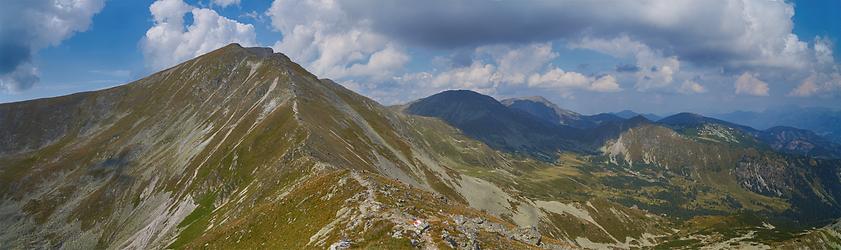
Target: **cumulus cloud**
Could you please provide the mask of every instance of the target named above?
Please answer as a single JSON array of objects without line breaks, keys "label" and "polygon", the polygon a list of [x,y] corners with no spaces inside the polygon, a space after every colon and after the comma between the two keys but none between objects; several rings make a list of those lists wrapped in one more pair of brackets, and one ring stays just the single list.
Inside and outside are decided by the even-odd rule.
[{"label": "cumulus cloud", "polygon": [[28,89],[39,81],[37,66],[32,64],[32,57],[39,50],[49,46],[57,45],[77,32],[86,31],[89,27],[93,16],[103,8],[105,0],[82,0],[72,1],[50,0],[34,0],[32,1],[9,1],[3,3],[3,7],[0,12],[0,54],[0,90],[17,91]]},{"label": "cumulus cloud", "polygon": [[756,74],[746,72],[738,77],[735,83],[735,93],[740,94],[758,96],[769,96],[769,87],[767,83],[757,78]]},{"label": "cumulus cloud", "polygon": [[393,75],[393,70],[401,67],[409,61],[409,56],[401,51],[391,46],[387,46],[387,47],[370,55],[368,61],[364,63],[356,63],[347,68],[338,68],[340,75],[351,76],[368,76],[373,77],[374,80],[381,79],[385,79]]},{"label": "cumulus cloud", "polygon": [[528,78],[528,82],[529,86],[560,90],[579,89],[583,89],[600,92],[616,92],[621,90],[621,89],[613,76],[609,75],[602,76],[597,78],[583,75],[583,74],[575,72],[566,72],[558,68],[555,68],[543,74],[534,74]]},{"label": "cumulus cloud", "polygon": [[617,92],[622,90],[615,78],[611,75],[605,75],[600,77],[599,77],[588,86],[587,89],[598,92]]},{"label": "cumulus cloud", "polygon": [[39,78],[37,70],[31,63],[25,63],[23,64],[19,64],[16,69],[6,74],[0,75],[0,90],[4,90],[10,92],[17,92],[31,88],[33,85],[39,81]]},{"label": "cumulus cloud", "polygon": [[693,80],[685,80],[681,85],[679,89],[677,90],[681,93],[688,94],[694,94],[705,93],[708,91],[707,90],[704,86],[697,82]]},{"label": "cumulus cloud", "polygon": [[816,37],[814,45],[815,56],[819,65],[834,65],[834,60],[832,46],[833,48],[833,42],[829,38],[821,37]]},{"label": "cumulus cloud", "polygon": [[822,93],[827,94],[837,89],[841,88],[841,73],[837,72],[834,72],[829,74],[820,74],[816,73],[811,75],[805,79],[796,87],[789,92],[788,96],[803,97],[807,97],[817,95]]},{"label": "cumulus cloud", "polygon": [[475,60],[470,66],[451,69],[434,75],[426,73],[420,73],[418,79],[431,78],[430,81],[432,87],[444,89],[451,88],[471,89],[480,91],[486,93],[493,93],[500,83],[500,76],[495,65],[483,63]]},{"label": "cumulus cloud", "polygon": [[817,76],[813,75],[803,81],[799,86],[792,90],[789,94],[791,96],[796,96],[803,97],[810,96],[815,94],[819,91],[820,87],[816,84]]},{"label": "cumulus cloud", "polygon": [[594,50],[620,58],[627,58],[631,57],[636,61],[636,65],[631,65],[631,70],[620,70],[620,72],[630,72],[634,74],[636,79],[635,89],[643,91],[660,88],[668,86],[673,82],[675,76],[680,70],[680,62],[676,56],[664,57],[660,51],[655,51],[648,46],[638,41],[633,40],[626,35],[612,39],[601,39],[585,37],[580,41],[568,44],[572,48],[580,48]]},{"label": "cumulus cloud", "polygon": [[611,75],[591,76],[576,72],[564,70],[558,67],[551,66],[551,61],[558,57],[558,53],[552,50],[552,43],[536,43],[520,46],[496,45],[479,47],[474,50],[472,61],[469,65],[450,67],[437,71],[409,73],[395,79],[402,85],[414,85],[423,90],[419,93],[427,94],[446,89],[469,89],[488,94],[494,94],[503,89],[519,89],[528,88],[549,91],[567,97],[571,97],[573,91],[614,92],[622,90],[615,77]]},{"label": "cumulus cloud", "polygon": [[[180,0],[158,0],[149,7],[155,23],[147,32],[141,43],[142,50],[148,66],[155,69],[160,69],[168,67],[234,42],[247,46],[256,46],[256,34],[252,25],[240,23],[222,16],[213,10],[205,8],[197,8],[189,5]],[[187,13],[192,14],[193,23],[185,27],[184,18]]]},{"label": "cumulus cloud", "polygon": [[553,51],[551,43],[535,43],[519,47],[505,46],[499,45],[478,47],[475,52],[477,57],[487,56],[498,66],[497,70],[501,81],[512,84],[521,84],[525,82],[528,75],[541,69],[558,57],[557,53]]},{"label": "cumulus cloud", "polygon": [[821,94],[831,96],[831,92],[841,88],[841,65],[836,64],[833,57],[832,42],[826,38],[819,37],[815,39],[814,50],[814,55],[817,60],[816,65],[812,67],[811,73],[800,82],[798,86],[791,90],[788,95],[798,97],[807,97]]},{"label": "cumulus cloud", "polygon": [[393,75],[409,61],[410,57],[398,44],[392,42],[386,37],[370,29],[370,25],[363,20],[351,20],[340,7],[339,1],[329,0],[306,0],[302,1],[276,0],[266,13],[271,19],[272,27],[283,34],[283,38],[274,45],[275,50],[286,54],[315,74],[324,77],[336,78],[361,77],[371,77],[375,80],[381,80]]}]

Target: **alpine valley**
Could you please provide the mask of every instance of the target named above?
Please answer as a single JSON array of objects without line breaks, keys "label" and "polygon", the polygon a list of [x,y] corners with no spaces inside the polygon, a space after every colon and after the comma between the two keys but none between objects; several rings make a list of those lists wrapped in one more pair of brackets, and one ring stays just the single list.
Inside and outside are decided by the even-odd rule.
[{"label": "alpine valley", "polygon": [[660,117],[627,113],[584,115],[561,108],[539,96],[501,100],[466,90],[447,91],[403,105],[387,107],[328,80],[312,75],[287,57],[268,48],[246,48],[232,44],[140,80],[110,89],[0,105],[0,249],[158,249],[162,248],[253,249],[452,249],[674,249],[720,248],[781,249],[792,248],[841,249],[841,147],[836,141],[804,129],[775,127],[763,130],[689,113]]}]

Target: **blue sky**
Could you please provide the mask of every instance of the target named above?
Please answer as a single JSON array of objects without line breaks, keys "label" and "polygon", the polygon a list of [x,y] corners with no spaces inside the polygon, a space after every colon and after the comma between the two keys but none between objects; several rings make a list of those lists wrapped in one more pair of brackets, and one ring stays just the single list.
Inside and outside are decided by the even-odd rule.
[{"label": "blue sky", "polygon": [[[841,70],[839,59],[841,28],[841,0],[784,2],[763,0],[679,1],[627,1],[619,3],[606,1],[510,1],[464,0],[459,1],[287,0],[265,1],[244,0],[180,1],[78,0],[61,9],[55,6],[68,1],[39,0],[12,2],[0,12],[0,57],[0,103],[32,99],[100,89],[127,83],[228,43],[270,47],[285,54],[319,76],[328,77],[385,104],[402,103],[448,89],[471,89],[500,98],[541,95],[569,109],[585,113],[607,112],[631,109],[642,112],[668,113],[682,111],[714,113],[738,110],[760,110],[782,106],[841,107]],[[63,22],[46,25],[51,16]]]}]

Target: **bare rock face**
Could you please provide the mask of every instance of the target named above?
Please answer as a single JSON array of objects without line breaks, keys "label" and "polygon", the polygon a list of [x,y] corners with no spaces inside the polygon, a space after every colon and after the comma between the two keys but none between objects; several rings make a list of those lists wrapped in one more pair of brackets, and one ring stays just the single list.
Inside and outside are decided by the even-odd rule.
[{"label": "bare rock face", "polygon": [[796,175],[784,160],[764,159],[757,157],[746,157],[740,160],[736,168],[735,173],[737,179],[743,187],[755,192],[770,196],[781,197],[793,189],[793,185],[801,185],[804,183],[799,183],[798,178],[791,178]]}]

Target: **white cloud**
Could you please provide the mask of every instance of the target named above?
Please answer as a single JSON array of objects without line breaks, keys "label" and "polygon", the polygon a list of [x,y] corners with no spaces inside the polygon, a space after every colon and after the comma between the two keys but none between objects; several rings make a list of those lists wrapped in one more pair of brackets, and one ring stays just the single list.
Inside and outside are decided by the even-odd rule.
[{"label": "white cloud", "polygon": [[815,39],[814,47],[815,55],[816,59],[817,57],[817,62],[821,65],[830,65],[834,64],[833,49],[832,51],[833,44],[831,40],[827,38],[819,37]]},{"label": "white cloud", "polygon": [[365,63],[356,63],[347,68],[339,68],[339,70],[346,69],[347,71],[342,75],[351,76],[371,76],[373,81],[385,79],[393,75],[393,70],[400,68],[409,61],[409,56],[395,48],[391,46],[388,46],[384,49],[376,52],[370,55],[369,60]]},{"label": "white cloud", "polygon": [[790,96],[802,97],[817,96],[831,96],[835,90],[841,89],[841,65],[835,63],[833,55],[833,44],[828,38],[816,37],[814,45],[814,55],[817,62],[811,69],[811,73],[807,76],[793,89],[787,94]]},{"label": "white cloud", "polygon": [[38,73],[37,68],[29,63],[19,64],[15,70],[11,72],[6,74],[0,75],[0,89],[9,92],[17,92],[31,88],[33,85],[39,81]]},{"label": "white cloud", "polygon": [[[148,66],[156,69],[160,69],[168,67],[216,49],[230,43],[239,43],[245,46],[256,46],[256,34],[252,25],[240,23],[222,16],[210,9],[202,8],[196,8],[185,3],[181,0],[158,0],[149,7],[156,24],[148,30],[142,41],[142,50]],[[193,23],[186,27],[184,25],[184,17],[188,12],[192,14]]]},{"label": "white cloud", "polygon": [[[441,89],[448,89],[452,88],[463,89],[471,89],[480,91],[486,93],[492,92],[498,85],[500,81],[496,66],[491,64],[485,64],[475,60],[471,65],[464,67],[456,68],[445,71],[431,77],[431,87]],[[422,76],[427,74],[421,73]]]},{"label": "white cloud", "polygon": [[622,90],[615,78],[611,75],[607,75],[600,77],[593,81],[587,89],[598,92],[617,92]]},{"label": "white cloud", "polygon": [[39,0],[37,1],[4,1],[3,6],[0,10],[0,54],[3,58],[0,62],[0,89],[8,91],[20,91],[30,88],[39,80],[37,66],[32,63],[32,57],[38,51],[49,46],[56,46],[77,32],[87,31],[95,14],[101,11],[105,4],[105,0],[77,0],[73,1],[57,0]]},{"label": "white cloud", "polygon": [[788,93],[789,96],[802,97],[808,97],[823,94],[828,94],[835,90],[841,88],[841,73],[834,72],[829,74],[822,74],[816,73],[811,75],[805,79],[796,87]]},{"label": "white cloud", "polygon": [[743,94],[757,96],[769,96],[769,87],[767,83],[757,78],[756,74],[745,72],[736,79],[735,86],[735,94]]},{"label": "white cloud", "polygon": [[671,85],[675,76],[680,70],[680,62],[676,56],[664,57],[660,51],[655,51],[648,46],[638,41],[633,40],[626,35],[611,39],[585,38],[580,41],[568,44],[572,48],[578,48],[594,50],[603,53],[619,58],[625,58],[632,57],[636,62],[636,68],[640,69],[634,72],[636,80],[635,88],[640,91],[661,88]]},{"label": "white cloud", "polygon": [[795,96],[802,97],[811,96],[817,93],[820,89],[816,82],[817,78],[817,75],[812,75],[803,81],[799,86],[792,90],[789,94],[791,96]]},{"label": "white cloud", "polygon": [[649,53],[641,53],[637,55],[637,66],[642,70],[636,71],[637,82],[635,86],[638,90],[643,91],[670,86],[674,79],[674,75],[680,71],[680,63],[676,57],[662,57]]},{"label": "white cloud", "polygon": [[557,53],[553,51],[551,43],[536,43],[520,47],[504,46],[499,45],[478,47],[475,53],[480,56],[488,55],[498,67],[497,71],[501,78],[500,80],[510,84],[520,84],[525,83],[528,75],[541,69],[558,57]]},{"label": "white cloud", "polygon": [[[494,94],[501,90],[515,92],[525,89],[536,89],[548,91],[567,97],[571,97],[574,91],[615,92],[622,90],[614,76],[606,75],[597,77],[585,75],[577,72],[568,71],[552,66],[551,62],[558,57],[558,53],[552,50],[552,43],[535,43],[521,46],[500,45],[482,46],[475,49],[472,54],[473,58],[472,62],[464,66],[453,66],[447,63],[438,63],[442,68],[424,72],[407,73],[394,79],[402,89],[413,89],[412,93],[408,93],[410,98],[415,98],[448,89],[468,89],[487,94]],[[454,59],[446,59],[438,58],[437,61],[449,61]],[[408,94],[403,91],[399,94]],[[380,86],[369,86],[375,88]]]},{"label": "white cloud", "polygon": [[219,6],[223,7],[223,8],[228,6],[235,5],[239,5],[241,1],[242,0],[212,0],[212,3]]},{"label": "white cloud", "polygon": [[678,92],[686,94],[694,94],[705,93],[708,91],[707,90],[704,86],[697,82],[692,80],[685,80],[681,85],[679,89],[678,88]]},{"label": "white cloud", "polygon": [[390,77],[405,65],[410,59],[409,55],[398,45],[389,41],[386,37],[370,30],[369,24],[356,20],[350,20],[340,8],[339,3],[333,0],[310,0],[298,1],[276,0],[266,13],[271,19],[272,27],[283,34],[283,39],[274,45],[275,50],[286,54],[318,76],[339,79],[351,77],[369,77],[376,81]]},{"label": "white cloud", "polygon": [[182,29],[184,17],[185,13],[193,9],[193,7],[180,0],[161,0],[159,1],[155,1],[149,8],[156,25],[170,25],[175,26],[174,28]]},{"label": "white cloud", "polygon": [[[21,1],[17,3],[14,1],[3,8],[10,7],[22,7],[22,9],[10,8],[6,10],[14,13],[6,18],[13,18],[15,22],[3,20],[4,26],[25,26],[34,30],[24,32],[31,33],[24,36],[32,36],[29,41],[32,47],[36,49],[42,48],[51,45],[57,45],[62,41],[71,36],[73,33],[87,30],[92,21],[92,17],[102,9],[105,4],[104,0],[79,0],[73,1],[52,0],[48,1]],[[17,34],[20,36],[24,34]]]},{"label": "white cloud", "polygon": [[547,89],[555,89],[564,92],[573,89],[581,89],[599,92],[616,92],[621,90],[621,89],[613,76],[609,75],[602,76],[598,78],[587,76],[577,72],[566,72],[559,68],[555,68],[543,74],[533,74],[528,79],[528,85],[532,87],[537,87]]}]

